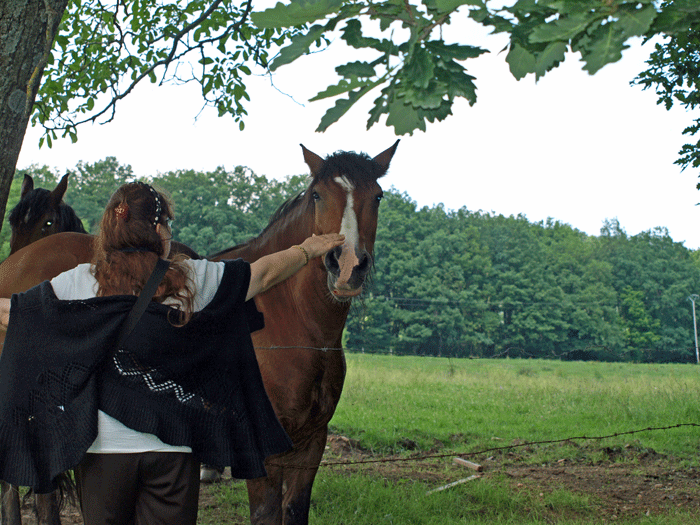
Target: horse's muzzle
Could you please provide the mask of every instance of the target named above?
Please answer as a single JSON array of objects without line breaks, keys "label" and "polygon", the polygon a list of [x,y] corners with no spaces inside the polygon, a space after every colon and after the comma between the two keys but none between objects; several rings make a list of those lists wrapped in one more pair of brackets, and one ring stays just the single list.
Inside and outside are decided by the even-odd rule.
[{"label": "horse's muzzle", "polygon": [[326,254],[324,261],[328,274],[328,286],[333,297],[340,301],[346,301],[361,294],[363,290],[363,285],[372,265],[371,255],[365,250],[360,250],[359,255],[354,248],[344,245],[335,248]]}]

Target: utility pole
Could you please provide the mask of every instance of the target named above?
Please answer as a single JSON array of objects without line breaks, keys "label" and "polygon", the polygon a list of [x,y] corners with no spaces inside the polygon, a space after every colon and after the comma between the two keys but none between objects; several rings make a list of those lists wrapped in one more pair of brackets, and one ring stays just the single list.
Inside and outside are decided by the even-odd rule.
[{"label": "utility pole", "polygon": [[695,307],[695,301],[700,297],[696,294],[692,294],[687,298],[692,302],[693,322],[695,338],[696,359],[696,363],[700,364],[700,353],[698,349],[698,342],[697,327]]}]

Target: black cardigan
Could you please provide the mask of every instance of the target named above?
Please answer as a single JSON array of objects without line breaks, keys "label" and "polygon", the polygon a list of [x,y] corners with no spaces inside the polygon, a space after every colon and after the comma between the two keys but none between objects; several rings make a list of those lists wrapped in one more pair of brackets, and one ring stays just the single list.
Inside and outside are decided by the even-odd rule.
[{"label": "black cardigan", "polygon": [[250,278],[250,265],[240,260],[227,261],[222,280],[214,299],[183,328],[174,327],[167,318],[171,308],[152,302],[121,350],[115,349],[117,333],[137,298],[133,296],[114,296],[72,301],[59,301],[48,281],[12,298],[10,321],[0,362],[0,478],[14,485],[29,486],[39,493],[53,491],[57,475],[76,466],[96,437],[98,408],[134,430],[154,434],[169,445],[191,447],[196,458],[210,465],[231,467],[233,478],[265,477],[264,458],[290,449],[291,441],[278,422],[264,388],[249,332],[263,328],[262,316],[251,301],[244,302]]}]

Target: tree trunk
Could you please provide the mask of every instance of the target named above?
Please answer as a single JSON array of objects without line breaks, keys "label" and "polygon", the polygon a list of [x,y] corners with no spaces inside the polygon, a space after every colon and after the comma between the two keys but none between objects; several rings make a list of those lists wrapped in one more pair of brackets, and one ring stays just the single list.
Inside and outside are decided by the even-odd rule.
[{"label": "tree trunk", "polygon": [[48,55],[52,46],[59,23],[69,0],[0,0],[0,228],[3,222],[9,192],[22,144]]}]

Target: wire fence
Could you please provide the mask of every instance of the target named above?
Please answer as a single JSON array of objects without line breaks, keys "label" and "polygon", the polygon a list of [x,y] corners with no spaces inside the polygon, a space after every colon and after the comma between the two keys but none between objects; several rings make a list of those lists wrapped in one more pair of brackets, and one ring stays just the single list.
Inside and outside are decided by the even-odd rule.
[{"label": "wire fence", "polygon": [[525,447],[541,445],[562,443],[574,441],[601,440],[652,431],[665,431],[685,427],[700,427],[700,423],[681,423],[673,425],[660,427],[648,427],[643,429],[639,429],[619,432],[600,436],[571,436],[566,438],[535,441],[531,441],[495,447],[491,447],[470,452],[455,452],[439,454],[430,454],[416,455],[408,457],[396,457],[360,460],[336,461],[322,461],[320,465],[326,467],[378,463],[403,462],[423,461],[430,459],[441,459],[453,457],[474,457],[483,455],[489,453]]},{"label": "wire fence", "polygon": [[321,467],[339,467],[372,464],[417,462],[435,459],[475,457],[490,453],[525,447],[580,441],[600,441],[621,436],[632,435],[644,432],[667,431],[684,427],[700,427],[700,423],[690,422],[658,427],[650,427],[597,436],[570,436],[565,438],[523,442],[500,446],[481,449],[469,452],[453,452],[437,454],[416,454],[406,457],[396,456],[368,459],[333,461],[322,461],[318,466],[308,465],[294,465],[270,462],[271,465],[296,470],[315,470]]}]

